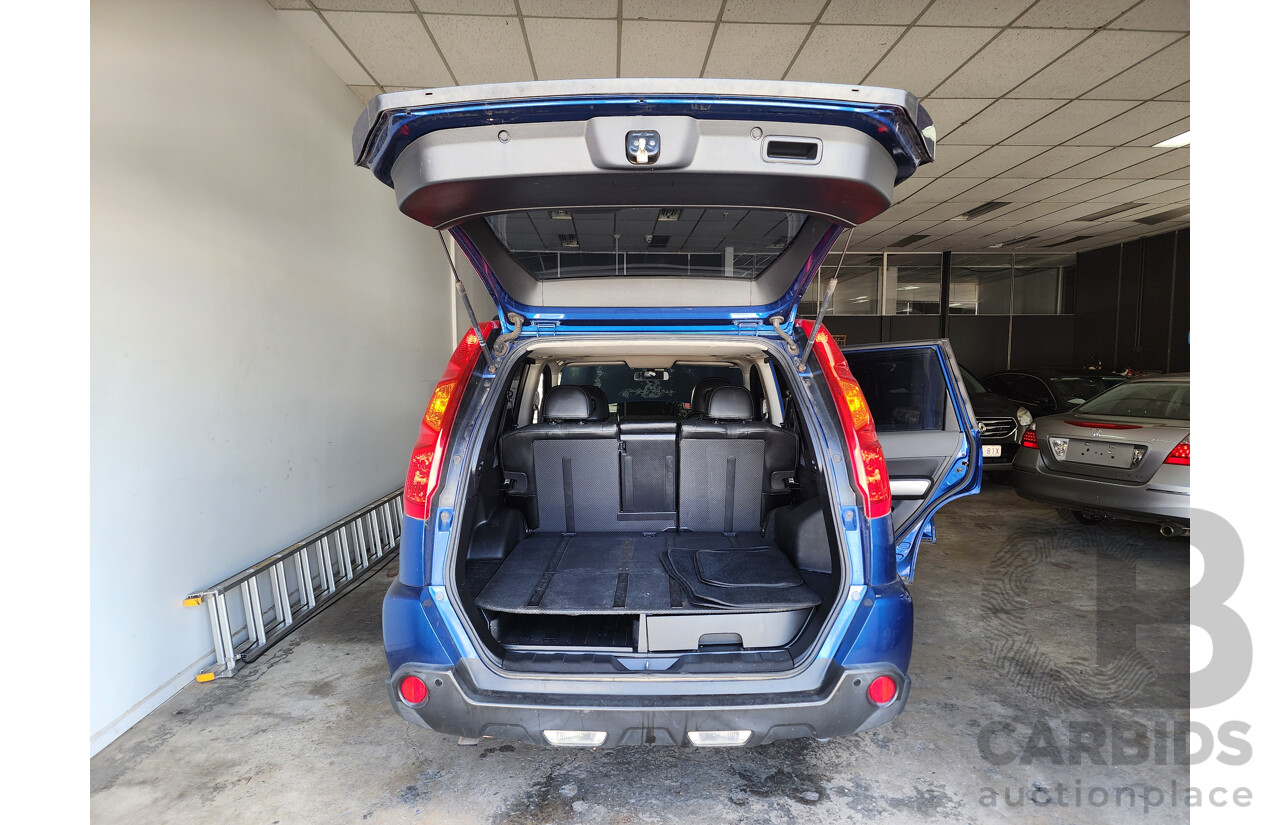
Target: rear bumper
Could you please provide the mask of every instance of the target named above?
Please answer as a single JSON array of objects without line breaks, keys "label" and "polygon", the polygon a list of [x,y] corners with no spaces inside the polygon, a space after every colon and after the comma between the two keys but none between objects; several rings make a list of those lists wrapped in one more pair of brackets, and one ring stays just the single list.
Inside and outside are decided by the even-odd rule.
[{"label": "rear bumper", "polygon": [[1145,485],[1122,484],[1098,479],[1088,479],[1046,472],[1040,468],[1041,459],[1034,451],[1028,450],[1029,457],[1019,459],[1013,466],[1012,483],[1019,496],[1040,503],[1121,519],[1155,523],[1172,522],[1184,525],[1190,525],[1190,500],[1189,489],[1164,488],[1152,483]]},{"label": "rear bumper", "polygon": [[[386,682],[394,710],[408,722],[440,732],[469,738],[490,737],[518,740],[541,746],[549,744],[542,731],[594,731],[606,734],[601,747],[649,744],[672,746],[690,745],[689,731],[750,731],[748,747],[790,738],[822,738],[851,734],[886,724],[902,712],[911,682],[893,665],[847,668],[834,664],[817,690],[790,694],[769,692],[770,680],[761,680],[761,692],[697,695],[699,683],[686,683],[680,695],[622,695],[628,686],[617,680],[601,679],[599,693],[557,694],[490,692],[477,687],[468,672],[473,660],[465,660],[453,668],[404,664]],[[879,675],[892,675],[899,687],[893,702],[879,707],[866,698],[867,685]],[[429,698],[419,706],[408,706],[398,695],[397,686],[407,675],[419,676],[428,686]]]}]

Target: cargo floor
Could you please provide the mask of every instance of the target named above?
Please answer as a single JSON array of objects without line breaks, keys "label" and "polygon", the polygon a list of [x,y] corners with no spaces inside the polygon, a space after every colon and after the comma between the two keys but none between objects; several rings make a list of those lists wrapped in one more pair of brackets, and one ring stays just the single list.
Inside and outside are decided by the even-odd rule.
[{"label": "cargo floor", "polygon": [[[816,574],[800,574],[776,547],[759,535],[733,535],[669,531],[655,535],[616,533],[535,533],[519,543],[495,570],[495,562],[470,563],[467,567],[467,590],[475,595],[476,604],[485,610],[529,614],[657,614],[702,613],[738,608],[754,612],[806,608],[820,603],[812,588]],[[699,558],[730,565],[741,551],[743,585],[713,588],[730,596],[729,605],[709,605],[692,596],[663,563],[663,556],[689,558],[706,550],[714,553]],[[746,599],[740,606],[732,602],[737,596]],[[800,585],[787,587],[789,578]]]}]

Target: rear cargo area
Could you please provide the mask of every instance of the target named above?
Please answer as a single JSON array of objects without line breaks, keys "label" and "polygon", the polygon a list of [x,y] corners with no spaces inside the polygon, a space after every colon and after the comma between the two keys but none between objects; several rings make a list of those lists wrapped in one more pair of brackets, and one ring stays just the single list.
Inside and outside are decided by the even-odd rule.
[{"label": "rear cargo area", "polygon": [[763,537],[672,531],[658,534],[592,533],[565,534],[537,533],[519,542],[503,561],[470,562],[466,569],[467,585],[477,605],[489,615],[496,639],[509,648],[594,648],[620,651],[653,652],[694,650],[714,645],[739,645],[745,648],[781,647],[794,638],[820,600],[828,574],[798,571],[784,552]]},{"label": "rear cargo area", "polygon": [[558,384],[543,373],[545,361],[532,358],[509,385],[507,411],[493,425],[484,453],[495,457],[475,478],[462,526],[470,540],[454,569],[464,608],[498,655],[557,652],[624,654],[778,651],[796,643],[825,616],[838,589],[839,570],[827,496],[797,414],[782,416],[782,396],[767,359],[756,349],[717,362],[703,355],[692,367],[670,355],[633,358],[635,363],[562,361]]}]

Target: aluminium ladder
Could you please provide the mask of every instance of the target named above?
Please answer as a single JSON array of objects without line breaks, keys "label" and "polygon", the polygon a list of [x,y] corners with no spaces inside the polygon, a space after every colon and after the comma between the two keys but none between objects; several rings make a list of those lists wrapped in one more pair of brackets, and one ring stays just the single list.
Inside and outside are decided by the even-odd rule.
[{"label": "aluminium ladder", "polygon": [[[184,606],[207,605],[216,663],[196,676],[198,682],[233,676],[239,663],[249,664],[291,631],[390,560],[398,552],[403,514],[401,488],[371,503],[360,510],[211,587],[187,595]],[[232,625],[233,613],[244,622]]]}]

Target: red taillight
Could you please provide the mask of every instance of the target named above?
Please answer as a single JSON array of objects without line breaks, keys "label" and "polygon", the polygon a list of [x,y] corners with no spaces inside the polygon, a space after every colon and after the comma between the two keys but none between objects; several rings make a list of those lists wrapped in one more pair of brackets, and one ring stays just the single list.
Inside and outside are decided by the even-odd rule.
[{"label": "red taillight", "polygon": [[854,482],[865,503],[868,519],[890,514],[892,502],[885,457],[877,437],[873,419],[861,389],[850,370],[846,359],[824,326],[818,326],[815,331],[813,321],[803,320],[796,323],[814,343],[814,351],[835,401],[844,436],[852,458]]},{"label": "red taillight", "polygon": [[407,703],[413,705],[421,704],[427,700],[428,696],[428,689],[425,683],[420,678],[411,675],[406,677],[400,682],[399,691],[401,698]]},{"label": "red taillight", "polygon": [[1021,443],[1022,446],[1034,449],[1038,449],[1038,441],[1034,421],[1024,433]]},{"label": "red taillight", "polygon": [[1109,422],[1099,422],[1080,420],[1064,420],[1064,423],[1073,426],[1085,428],[1121,430],[1139,429],[1142,425],[1130,424],[1125,424]]},{"label": "red taillight", "polygon": [[1185,465],[1189,466],[1190,462],[1190,451],[1189,434],[1171,451],[1164,461],[1165,464]]},{"label": "red taillight", "polygon": [[[403,497],[405,515],[425,520],[427,503],[437,487],[440,476],[439,461],[447,446],[448,433],[453,421],[467,381],[479,356],[481,345],[474,330],[468,330],[447,365],[443,376],[434,389],[421,423],[418,438],[411,455],[406,478]],[[480,328],[486,337],[496,324],[490,321]]]},{"label": "red taillight", "polygon": [[897,685],[891,676],[883,675],[873,680],[868,687],[867,692],[868,699],[875,704],[881,706],[886,705],[893,701],[897,692]]}]

